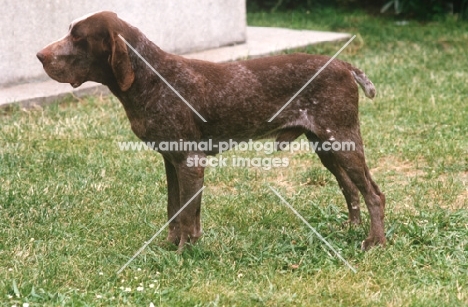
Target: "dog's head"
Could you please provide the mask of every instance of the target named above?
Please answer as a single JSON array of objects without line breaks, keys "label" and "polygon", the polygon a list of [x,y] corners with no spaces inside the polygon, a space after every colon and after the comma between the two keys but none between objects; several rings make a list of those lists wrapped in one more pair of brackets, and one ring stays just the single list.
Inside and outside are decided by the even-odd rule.
[{"label": "dog's head", "polygon": [[87,81],[94,81],[108,85],[112,83],[117,84],[122,91],[128,90],[134,81],[134,76],[126,44],[118,35],[123,34],[130,26],[118,18],[115,13],[106,11],[84,16],[72,22],[67,35],[63,38],[48,45],[36,54],[42,63],[45,71],[53,79],[62,83],[69,83],[75,88]]}]

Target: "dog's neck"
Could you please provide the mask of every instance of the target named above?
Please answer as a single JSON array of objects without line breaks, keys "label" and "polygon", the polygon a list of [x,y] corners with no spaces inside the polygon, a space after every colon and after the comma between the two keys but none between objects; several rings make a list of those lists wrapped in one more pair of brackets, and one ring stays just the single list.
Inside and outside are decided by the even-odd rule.
[{"label": "dog's neck", "polygon": [[[152,42],[137,29],[132,27],[131,31],[136,33],[126,33],[126,37],[130,38],[126,41],[136,50],[134,51],[127,46],[127,48],[135,78],[130,88],[123,92],[115,79],[111,80],[107,85],[110,90],[119,100],[122,104],[130,121],[133,132],[140,138],[144,138],[147,129],[146,125],[150,110],[156,106],[147,105],[148,101],[158,101],[153,98],[161,96],[160,91],[167,87],[156,74],[152,71],[151,67],[163,76],[170,74],[171,65],[167,62],[174,62],[170,60],[174,56],[163,51]],[[148,66],[145,61],[152,66]],[[171,107],[167,104],[167,108]]]}]

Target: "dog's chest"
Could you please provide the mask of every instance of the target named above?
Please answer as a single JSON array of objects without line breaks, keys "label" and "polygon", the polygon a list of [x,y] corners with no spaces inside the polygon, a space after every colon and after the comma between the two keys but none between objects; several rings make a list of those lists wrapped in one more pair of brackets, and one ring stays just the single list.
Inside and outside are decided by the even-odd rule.
[{"label": "dog's chest", "polygon": [[147,139],[145,138],[147,130],[146,127],[146,123],[143,121],[133,119],[135,120],[130,120],[131,128],[135,135],[139,138],[143,140]]}]

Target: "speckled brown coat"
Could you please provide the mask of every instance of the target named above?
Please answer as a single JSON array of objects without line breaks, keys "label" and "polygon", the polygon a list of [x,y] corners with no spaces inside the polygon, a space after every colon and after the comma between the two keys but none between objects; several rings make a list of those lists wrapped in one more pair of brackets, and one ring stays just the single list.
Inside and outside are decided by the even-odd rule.
[{"label": "speckled brown coat", "polygon": [[[371,217],[370,233],[361,246],[366,249],[376,244],[385,244],[384,225],[385,196],[372,179],[365,161],[358,116],[358,83],[368,97],[373,98],[375,94],[375,87],[362,71],[343,61],[334,60],[281,112],[270,122],[271,117],[330,59],[325,56],[302,54],[281,55],[251,60],[219,64],[196,60],[191,60],[164,52],[142,34],[139,30],[120,19],[113,12],[100,12],[80,18],[72,23],[66,37],[47,46],[37,54],[49,76],[58,81],[68,83],[76,87],[87,81],[95,81],[106,85],[121,102],[130,121],[132,130],[141,140],[154,142],[183,140],[188,141],[212,140],[216,142],[229,140],[244,141],[251,139],[274,138],[279,141],[292,141],[304,133],[310,141],[322,143],[329,140],[355,142],[355,151],[316,151],[322,162],[335,176],[345,197],[349,212],[349,222],[360,223],[359,191],[363,196]],[[168,185],[168,218],[172,217],[203,185],[204,167],[189,167],[186,160],[194,156],[203,157],[216,151],[161,152],[164,158]],[[179,216],[170,223],[168,238],[182,249],[186,242],[194,243],[202,234],[200,219],[201,193]],[[126,44],[118,35],[122,36],[157,71],[175,88],[206,121],[206,123],[184,103]]]}]

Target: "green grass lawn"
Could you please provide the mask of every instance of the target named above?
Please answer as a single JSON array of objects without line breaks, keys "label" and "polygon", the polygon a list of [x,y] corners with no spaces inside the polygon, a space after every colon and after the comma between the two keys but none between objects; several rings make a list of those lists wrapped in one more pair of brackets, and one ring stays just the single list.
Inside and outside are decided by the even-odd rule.
[{"label": "green grass lawn", "polygon": [[[94,97],[61,101],[46,107],[26,110],[16,107],[0,110],[0,305],[59,306],[150,306],[151,302],[156,306],[466,306],[468,302],[468,57],[465,50],[468,44],[468,24],[450,20],[421,24],[414,22],[401,26],[390,20],[364,14],[322,11],[305,13],[248,14],[249,25],[349,32],[358,36],[339,57],[362,69],[375,83],[378,93],[374,101],[362,98],[360,108],[362,130],[368,163],[376,180],[387,197],[386,225],[388,246],[363,253],[358,246],[368,232],[368,214],[364,208],[364,225],[352,228],[343,226],[347,213],[345,202],[334,179],[324,168],[313,153],[273,153],[275,157],[290,158],[290,167],[274,169],[228,167],[207,169],[202,213],[205,235],[197,245],[180,255],[164,242],[165,231],[120,275],[114,274],[166,221],[166,188],[163,161],[159,154],[148,151],[119,151],[117,141],[136,141],[120,104],[114,97]],[[270,190],[268,184],[279,191],[357,270],[356,275],[336,258]],[[301,51],[333,55],[345,42],[312,46]],[[243,153],[247,158],[255,153]]]}]

